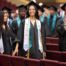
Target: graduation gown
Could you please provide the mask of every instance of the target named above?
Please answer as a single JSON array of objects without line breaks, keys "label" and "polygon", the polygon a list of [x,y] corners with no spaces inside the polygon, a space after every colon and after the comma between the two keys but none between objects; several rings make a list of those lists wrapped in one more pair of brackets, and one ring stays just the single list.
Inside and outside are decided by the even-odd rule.
[{"label": "graduation gown", "polygon": [[13,33],[10,29],[5,30],[3,29],[0,30],[2,36],[4,49],[4,54],[10,54],[11,56],[13,48],[13,43],[15,39],[15,35]]},{"label": "graduation gown", "polygon": [[11,25],[10,27],[15,35],[17,36],[18,27],[17,22],[18,21],[14,20]]},{"label": "graduation gown", "polygon": [[[39,48],[38,44],[39,46],[38,41],[38,32],[36,22],[34,26],[33,27],[32,23],[29,24],[31,24],[30,31],[30,40],[31,38],[30,42],[29,46],[30,46],[29,52],[30,56],[30,58],[39,59],[43,58],[43,56],[39,49]],[[32,45],[32,46],[31,47],[31,45]]]},{"label": "graduation gown", "polygon": [[[20,45],[19,50],[20,55],[25,56],[27,52],[24,51],[23,47],[24,35],[24,28],[25,22],[24,20],[21,24],[20,28],[18,32],[18,37],[20,41]],[[35,45],[33,44],[32,48],[30,50],[30,57],[33,58],[37,59],[42,58],[42,54],[41,53],[38,49],[38,45],[36,43]],[[30,28],[31,31],[29,32],[34,33],[33,27],[34,28],[31,24],[31,30]],[[45,50],[46,46],[44,46],[44,45],[43,43],[44,52],[46,49]],[[37,51],[38,54],[36,54]],[[34,35],[33,33],[32,36]],[[36,31],[36,33],[37,33],[37,32]],[[37,35],[36,36],[37,38]],[[37,40],[38,42],[38,39]],[[34,41],[34,40],[33,39],[33,41]],[[35,52],[35,50],[36,50],[36,51]]]},{"label": "graduation gown", "polygon": [[23,48],[24,35],[24,30],[25,20],[22,20],[21,24],[20,22],[20,27],[18,29],[17,35],[19,42],[19,54],[18,52],[19,56],[25,56],[26,53]]},{"label": "graduation gown", "polygon": [[[42,24],[42,31],[46,36],[47,37],[56,37],[57,35],[56,26],[58,22],[61,18],[59,17],[56,18],[55,26],[53,30],[54,31],[51,31],[52,25],[52,21],[51,24],[48,25],[48,18],[46,17],[44,17],[44,22]],[[50,18],[49,22],[51,20]],[[50,25],[50,26],[49,27],[49,25]]]},{"label": "graduation gown", "polygon": [[57,25],[57,29],[59,40],[59,50],[62,51],[66,51],[66,30],[64,28],[64,23],[62,19],[61,21],[59,21]]}]

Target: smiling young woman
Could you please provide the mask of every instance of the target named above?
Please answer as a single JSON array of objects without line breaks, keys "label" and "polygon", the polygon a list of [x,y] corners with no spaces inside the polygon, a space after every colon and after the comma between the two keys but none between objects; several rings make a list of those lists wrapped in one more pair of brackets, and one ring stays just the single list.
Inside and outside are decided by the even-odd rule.
[{"label": "smiling young woman", "polygon": [[[19,50],[19,54],[22,56],[27,56],[29,58],[40,59],[45,57],[43,57],[45,54],[45,49],[43,48],[45,48],[44,44],[42,44],[41,30],[41,23],[38,19],[38,15],[37,8],[38,5],[32,1],[26,6],[28,6],[27,9],[28,10],[27,13],[27,17],[24,22],[26,24],[22,25],[21,25],[20,29],[21,29],[18,33],[18,35],[21,37],[22,37],[22,34],[19,34],[19,33],[23,33],[24,31],[23,42],[23,43],[20,41]],[[24,28],[21,27],[24,26]],[[22,39],[18,39],[20,40]],[[22,31],[23,31],[23,32],[22,32]]]}]

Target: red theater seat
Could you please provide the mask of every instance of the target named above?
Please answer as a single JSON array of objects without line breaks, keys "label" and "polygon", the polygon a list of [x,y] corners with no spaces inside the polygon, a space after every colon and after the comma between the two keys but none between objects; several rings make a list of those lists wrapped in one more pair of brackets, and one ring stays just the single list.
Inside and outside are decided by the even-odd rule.
[{"label": "red theater seat", "polygon": [[0,66],[12,66],[10,59],[10,56],[4,55],[0,55]]},{"label": "red theater seat", "polygon": [[58,44],[58,40],[60,40],[58,38],[48,37],[46,37],[46,42],[49,43]]},{"label": "red theater seat", "polygon": [[25,66],[25,58],[19,57],[11,57],[12,66]]},{"label": "red theater seat", "polygon": [[47,58],[46,56],[46,58],[51,60],[55,60],[59,61],[63,60],[61,58],[61,52],[57,51],[46,51]]},{"label": "red theater seat", "polygon": [[52,43],[48,44],[50,43],[46,44],[47,50],[59,51],[57,50],[59,50],[59,48],[58,44],[50,44]]},{"label": "red theater seat", "polygon": [[26,62],[27,66],[40,66],[40,60],[32,59],[26,59]]},{"label": "red theater seat", "polygon": [[63,52],[61,53],[62,57],[62,62],[66,62],[66,52]]},{"label": "red theater seat", "polygon": [[46,60],[41,60],[41,66],[58,66],[58,61],[56,61],[45,59]]},{"label": "red theater seat", "polygon": [[59,62],[59,66],[66,66],[66,62]]}]

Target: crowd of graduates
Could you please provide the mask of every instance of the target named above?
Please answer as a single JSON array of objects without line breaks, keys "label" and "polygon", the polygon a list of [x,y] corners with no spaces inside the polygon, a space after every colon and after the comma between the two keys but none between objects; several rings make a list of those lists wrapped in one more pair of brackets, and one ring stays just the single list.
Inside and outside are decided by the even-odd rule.
[{"label": "crowd of graduates", "polygon": [[31,58],[38,59],[45,58],[46,56],[46,37],[58,37],[59,39],[59,51],[66,51],[66,4],[61,4],[58,6],[54,5],[50,5],[50,6],[44,4],[40,5],[39,5],[36,3],[32,1],[30,2],[26,5],[21,5],[19,6],[15,9],[11,9],[7,7],[3,7],[0,12],[0,53],[2,54],[6,54],[14,56],[30,57]]}]

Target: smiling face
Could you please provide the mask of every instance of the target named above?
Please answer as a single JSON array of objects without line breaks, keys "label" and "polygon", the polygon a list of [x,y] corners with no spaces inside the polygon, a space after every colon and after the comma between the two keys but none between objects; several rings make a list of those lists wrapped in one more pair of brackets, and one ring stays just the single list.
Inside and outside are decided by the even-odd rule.
[{"label": "smiling face", "polygon": [[38,10],[38,15],[39,17],[42,16],[43,12],[40,10]]},{"label": "smiling face", "polygon": [[53,9],[50,9],[50,13],[52,16],[55,12]]},{"label": "smiling face", "polygon": [[23,8],[23,9],[19,11],[19,14],[21,17],[25,17],[26,15],[26,9]]},{"label": "smiling face", "polygon": [[3,13],[4,11],[4,22],[6,22],[7,21],[9,16],[8,11],[4,10]]},{"label": "smiling face", "polygon": [[65,13],[66,11],[66,5],[65,7]]},{"label": "smiling face", "polygon": [[32,17],[34,17],[36,13],[36,11],[35,6],[31,5],[29,8],[29,15]]}]

